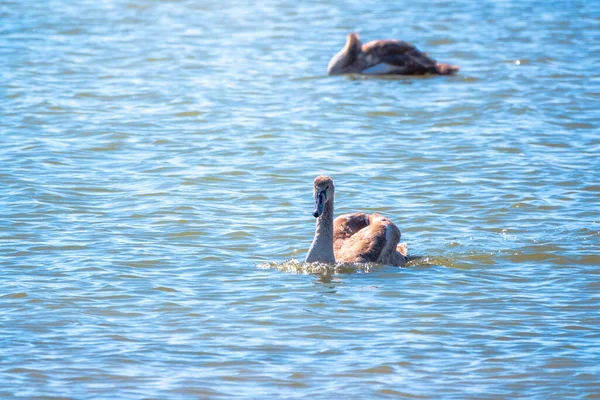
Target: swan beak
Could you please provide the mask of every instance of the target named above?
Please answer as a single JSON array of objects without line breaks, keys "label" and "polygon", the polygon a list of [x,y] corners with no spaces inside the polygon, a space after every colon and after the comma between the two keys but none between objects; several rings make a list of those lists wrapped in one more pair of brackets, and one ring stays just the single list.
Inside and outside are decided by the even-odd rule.
[{"label": "swan beak", "polygon": [[325,201],[325,193],[326,192],[322,191],[315,195],[315,207],[313,213],[313,217],[318,218],[323,213],[323,209]]}]

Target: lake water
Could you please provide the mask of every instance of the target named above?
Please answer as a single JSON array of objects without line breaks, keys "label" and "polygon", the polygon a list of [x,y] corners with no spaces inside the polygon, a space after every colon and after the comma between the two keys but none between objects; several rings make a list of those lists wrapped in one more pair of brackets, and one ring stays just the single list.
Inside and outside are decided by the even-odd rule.
[{"label": "lake water", "polygon": [[[9,1],[0,4],[0,397],[47,398],[455,398],[600,398],[600,1],[443,1],[381,2],[261,1],[32,1]],[[405,269],[386,266],[313,268],[288,260],[304,258],[314,232],[312,180],[325,173],[336,181],[336,214],[358,211],[381,212],[397,223],[414,259]],[[326,77],[326,64],[353,30],[365,40],[397,37],[413,43],[438,60],[462,66],[456,77]]]}]

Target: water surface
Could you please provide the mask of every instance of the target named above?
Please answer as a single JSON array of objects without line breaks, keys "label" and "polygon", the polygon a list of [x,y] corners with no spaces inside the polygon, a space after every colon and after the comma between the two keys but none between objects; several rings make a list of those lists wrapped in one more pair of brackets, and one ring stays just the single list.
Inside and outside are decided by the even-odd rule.
[{"label": "water surface", "polygon": [[[78,1],[5,1],[0,7],[0,391],[2,397],[125,398],[340,398],[503,398],[600,397],[600,192],[600,2],[455,1],[366,4],[362,2],[268,1],[253,5],[224,1]],[[379,211],[397,223],[412,255],[420,257],[406,268],[378,266],[311,269],[288,260],[302,260],[313,236],[312,181],[317,174],[330,174],[336,182],[336,212]],[[401,37],[440,60],[462,66],[455,77],[326,77],[326,64],[352,30],[365,40]]]}]

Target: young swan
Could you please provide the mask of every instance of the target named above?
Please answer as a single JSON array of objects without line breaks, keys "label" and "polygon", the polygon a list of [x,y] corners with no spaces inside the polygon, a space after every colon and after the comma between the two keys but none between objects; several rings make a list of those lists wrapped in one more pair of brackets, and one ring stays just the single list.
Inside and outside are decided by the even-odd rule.
[{"label": "young swan", "polygon": [[415,46],[400,40],[382,40],[372,41],[362,45],[357,33],[348,34],[346,45],[342,50],[332,57],[328,65],[328,75],[334,75],[351,73],[374,74],[400,74],[404,75],[429,74],[449,75],[458,71],[459,67],[448,64],[439,63],[420,51]]},{"label": "young swan", "polygon": [[331,178],[327,176],[317,176],[314,181],[314,189],[315,207],[312,215],[317,218],[314,238],[306,258],[306,262],[333,263],[337,262],[360,263],[371,262],[399,266],[405,265],[407,259],[407,248],[405,243],[399,244],[401,233],[394,223],[379,214],[368,214],[362,213],[344,214],[334,220],[334,201],[335,187]]}]

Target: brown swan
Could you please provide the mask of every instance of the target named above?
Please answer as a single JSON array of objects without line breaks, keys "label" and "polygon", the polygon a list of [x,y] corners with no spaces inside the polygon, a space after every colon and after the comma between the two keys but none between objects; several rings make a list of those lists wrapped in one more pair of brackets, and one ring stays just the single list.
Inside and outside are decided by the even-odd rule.
[{"label": "brown swan", "polygon": [[314,188],[315,208],[312,216],[317,217],[315,235],[305,261],[312,262],[333,263],[337,262],[360,263],[371,262],[399,266],[405,265],[407,259],[407,248],[405,243],[399,244],[401,233],[394,223],[379,214],[354,213],[341,215],[334,220],[334,200],[335,188],[332,179],[327,176],[317,176],[314,181]]},{"label": "brown swan", "polygon": [[333,75],[353,73],[372,74],[399,74],[403,75],[430,74],[449,75],[458,71],[459,67],[448,64],[439,63],[420,51],[415,46],[400,40],[375,40],[362,45],[357,33],[352,33],[347,36],[346,46],[330,60],[327,71],[329,75]]}]

